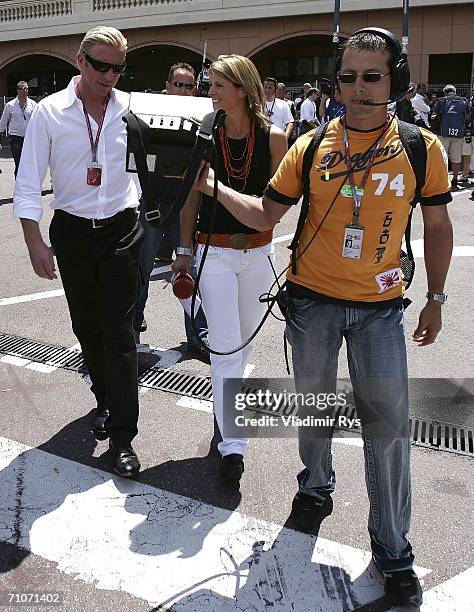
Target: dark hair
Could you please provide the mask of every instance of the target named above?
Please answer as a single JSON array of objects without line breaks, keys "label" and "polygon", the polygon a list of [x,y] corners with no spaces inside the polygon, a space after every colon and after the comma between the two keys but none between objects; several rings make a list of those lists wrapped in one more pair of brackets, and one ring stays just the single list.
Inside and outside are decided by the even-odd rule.
[{"label": "dark hair", "polygon": [[389,54],[389,67],[391,70],[394,66],[397,58],[395,55],[395,49],[381,36],[375,33],[365,32],[353,35],[343,44],[339,62],[338,61],[339,67],[342,62],[343,55],[347,49],[354,49],[360,51],[364,50],[387,53]]},{"label": "dark hair", "polygon": [[190,64],[183,62],[178,62],[171,66],[171,67],[169,71],[168,78],[168,82],[171,82],[173,75],[176,70],[185,70],[190,72],[193,76],[193,78],[196,78],[196,74],[195,70]]},{"label": "dark hair", "polygon": [[278,84],[276,79],[272,77],[267,77],[264,79],[264,83],[269,82],[273,83],[275,87],[275,91],[277,88],[277,84]]},{"label": "dark hair", "polygon": [[306,94],[306,98],[307,98],[312,95],[319,92],[318,91],[316,88],[310,88]]}]

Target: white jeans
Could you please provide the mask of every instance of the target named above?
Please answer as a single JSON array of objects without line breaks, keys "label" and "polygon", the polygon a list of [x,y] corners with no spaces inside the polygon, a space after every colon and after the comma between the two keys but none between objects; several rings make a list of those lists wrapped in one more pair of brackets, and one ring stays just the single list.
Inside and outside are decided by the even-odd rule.
[{"label": "white jeans", "polygon": [[[259,303],[259,297],[270,290],[273,275],[269,259],[274,260],[273,245],[270,243],[262,247],[244,250],[216,247],[209,247],[199,286],[204,310],[208,324],[208,339],[212,349],[225,352],[236,348],[254,332],[266,309],[266,304]],[[224,414],[223,397],[223,379],[228,378],[241,378],[250,359],[255,344],[253,340],[241,351],[225,356],[211,354],[211,374],[214,411],[221,435],[223,431]],[[218,449],[222,456],[234,453],[243,455],[248,442],[248,438],[226,438],[222,435],[223,441],[219,443]],[[196,264],[199,269],[204,245],[197,245]]]}]

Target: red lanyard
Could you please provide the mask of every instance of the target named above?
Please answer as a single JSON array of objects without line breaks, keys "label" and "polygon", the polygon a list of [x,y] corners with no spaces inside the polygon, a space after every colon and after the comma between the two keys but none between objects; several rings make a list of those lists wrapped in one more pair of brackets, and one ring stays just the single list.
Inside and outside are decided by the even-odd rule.
[{"label": "red lanyard", "polygon": [[77,97],[81,100],[88,130],[92,156],[92,162],[97,162],[97,152],[99,139],[105,117],[107,108],[110,98],[110,92],[105,98],[103,104],[103,108],[102,115],[98,127],[97,134],[94,142],[89,116],[85,105],[81,97],[79,92],[77,92]]},{"label": "red lanyard", "polygon": [[383,131],[374,144],[370,151],[370,156],[359,188],[362,192],[362,194],[358,193],[356,188],[353,174],[354,168],[351,164],[351,160],[349,142],[345,121],[345,116],[340,119],[344,129],[345,164],[348,170],[350,185],[354,204],[353,219],[353,224],[358,225],[359,214],[364,190],[374,161],[375,155],[382,140],[393,118],[392,116],[389,116],[386,121]]}]

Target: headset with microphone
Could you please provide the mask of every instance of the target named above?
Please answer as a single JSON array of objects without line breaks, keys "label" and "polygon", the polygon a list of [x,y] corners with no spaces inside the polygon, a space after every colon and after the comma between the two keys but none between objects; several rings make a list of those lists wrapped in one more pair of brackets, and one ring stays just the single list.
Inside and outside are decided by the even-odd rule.
[{"label": "headset with microphone", "polygon": [[[391,85],[390,96],[388,100],[383,102],[374,102],[362,100],[358,104],[369,106],[383,106],[401,100],[405,95],[411,91],[410,86],[410,71],[406,53],[404,53],[400,42],[396,36],[390,31],[376,27],[367,27],[356,31],[352,36],[365,33],[374,34],[384,39],[390,49],[391,61]],[[343,53],[337,58],[336,69],[336,76],[341,68],[342,58]]]}]

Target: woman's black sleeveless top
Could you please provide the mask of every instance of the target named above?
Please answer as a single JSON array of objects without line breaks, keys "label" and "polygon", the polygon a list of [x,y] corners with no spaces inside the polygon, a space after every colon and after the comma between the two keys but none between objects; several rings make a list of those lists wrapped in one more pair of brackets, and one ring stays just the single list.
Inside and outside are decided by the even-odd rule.
[{"label": "woman's black sleeveless top", "polygon": [[[271,177],[271,160],[269,144],[269,128],[256,126],[255,142],[250,171],[243,193],[261,197]],[[212,197],[203,194],[197,227],[200,232],[209,233],[210,229],[214,233],[243,233],[250,234],[258,231],[241,223],[223,206],[217,202],[214,226],[210,228],[211,213],[213,204]],[[217,174],[219,180],[225,185],[229,186],[237,191],[241,191],[244,182],[237,179],[230,178],[230,183],[225,169],[223,156],[219,140],[217,137],[216,148],[216,157],[212,165]],[[242,157],[246,144],[246,139],[228,139],[233,159]],[[232,162],[234,167],[241,168],[245,161],[245,157],[241,160]]]}]

